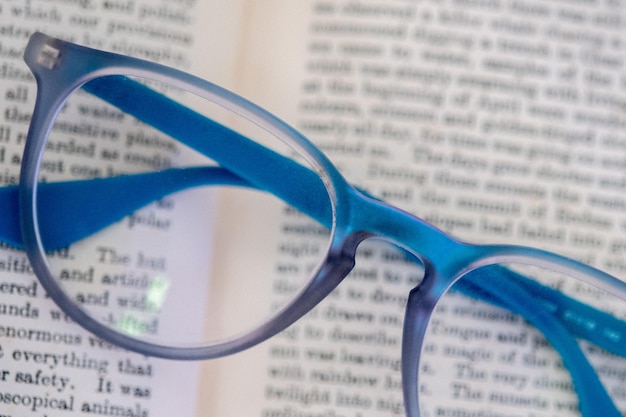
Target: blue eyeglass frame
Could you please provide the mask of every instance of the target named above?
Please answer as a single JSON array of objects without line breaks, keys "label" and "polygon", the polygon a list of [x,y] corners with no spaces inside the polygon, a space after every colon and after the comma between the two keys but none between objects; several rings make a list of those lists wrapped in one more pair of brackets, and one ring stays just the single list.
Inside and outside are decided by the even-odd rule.
[{"label": "blue eyeglass frame", "polygon": [[[572,377],[583,415],[621,416],[577,343],[575,338],[585,338],[614,353],[626,356],[626,323],[620,321],[495,264],[510,263],[528,264],[564,272],[626,300],[626,284],[602,271],[547,251],[512,245],[473,245],[458,241],[420,219],[369,196],[349,184],[324,154],[302,135],[268,112],[229,91],[189,74],[154,63],[84,47],[38,33],[31,36],[24,58],[37,79],[37,99],[24,152],[19,187],[0,188],[0,202],[7,210],[0,222],[0,240],[25,249],[35,273],[50,296],[73,320],[96,335],[125,348],[151,356],[189,360],[215,358],[243,350],[271,337],[299,319],[328,295],[352,269],[357,246],[369,237],[381,238],[401,247],[418,259],[425,269],[424,279],[409,295],[404,322],[402,349],[402,373],[405,407],[408,417],[419,416],[418,380],[421,349],[428,322],[437,302],[450,287],[462,277],[462,291],[520,314],[544,334],[561,356]],[[151,202],[182,189],[207,185],[254,187],[272,193],[331,229],[331,238],[327,254],[304,290],[279,313],[250,333],[209,346],[199,347],[170,347],[140,341],[105,326],[88,315],[65,294],[47,267],[44,251],[65,246],[103,228]],[[53,121],[69,95],[78,88],[82,88],[217,161],[221,166],[172,169],[159,172],[90,180],[37,184],[39,165]],[[283,140],[307,157],[315,172],[277,154],[131,80],[127,76],[141,77],[174,85],[227,108],[254,122]],[[97,198],[117,189],[132,190],[135,198],[116,202]],[[566,316],[571,310],[597,324],[591,330]],[[57,203],[53,196],[61,192],[65,201]],[[38,196],[45,196],[45,208],[38,202]],[[87,202],[83,197],[86,191],[94,197]],[[606,329],[620,337],[607,338]],[[56,221],[47,223],[40,213]],[[273,170],[258,169],[269,165]]]}]

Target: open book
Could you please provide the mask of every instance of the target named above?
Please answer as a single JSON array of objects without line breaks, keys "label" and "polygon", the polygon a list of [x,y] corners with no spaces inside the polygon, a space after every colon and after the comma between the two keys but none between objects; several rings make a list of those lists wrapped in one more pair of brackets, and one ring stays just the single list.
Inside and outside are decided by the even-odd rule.
[{"label": "open book", "polygon": [[[86,45],[134,55],[182,68],[236,91],[288,121],[325,151],[351,182],[465,240],[484,243],[515,243],[541,247],[593,264],[617,276],[623,276],[625,239],[626,140],[620,132],[623,121],[623,31],[619,4],[605,2],[602,8],[571,2],[494,1],[408,2],[319,1],[250,3],[115,1],[37,1],[0,5],[0,85],[4,106],[0,129],[0,185],[15,185],[35,93],[33,81],[20,56],[30,34],[37,30]],[[400,349],[404,304],[421,273],[395,249],[368,242],[360,250],[354,273],[309,315],[269,341],[231,357],[203,363],[165,361],[129,353],[96,338],[69,321],[46,296],[22,252],[4,245],[0,257],[2,303],[0,415],[64,415],[164,416],[168,415],[351,416],[402,415]],[[516,415],[521,406],[531,407],[532,415],[561,415],[578,407],[569,380],[539,378],[534,370],[562,366],[558,357],[549,355],[545,340],[511,315],[493,313],[461,303],[440,321],[438,331],[448,342],[426,346],[425,374],[449,368],[452,391],[434,415]],[[286,211],[276,218],[246,223],[249,234],[265,236],[256,258],[235,263],[239,275],[254,276],[254,298],[280,296],[306,248],[291,245],[299,231],[294,213]],[[240,222],[252,211],[233,196],[226,196],[197,228],[217,229],[196,242],[181,262],[134,254],[131,262],[157,269],[166,263],[172,276],[218,268],[229,259],[204,256],[218,240],[244,241],[228,222]],[[106,168],[104,153],[92,163],[79,165],[75,154],[92,154],[92,149],[58,145],[58,158],[45,169],[51,175],[70,166],[77,177]],[[600,363],[601,376],[618,406],[624,407],[624,363],[605,362],[606,353],[590,344],[584,352]],[[116,150],[131,165],[141,159],[141,145],[152,163],[177,157],[170,148],[158,149],[139,135]],[[159,227],[169,220],[196,214],[178,203],[160,224],[156,218],[136,216],[130,221]],[[498,396],[480,389],[482,382],[492,387],[496,379],[519,395]],[[523,361],[520,373],[497,372],[497,361]],[[99,252],[109,262],[131,263],[112,246]],[[262,262],[272,273],[258,274]]]}]

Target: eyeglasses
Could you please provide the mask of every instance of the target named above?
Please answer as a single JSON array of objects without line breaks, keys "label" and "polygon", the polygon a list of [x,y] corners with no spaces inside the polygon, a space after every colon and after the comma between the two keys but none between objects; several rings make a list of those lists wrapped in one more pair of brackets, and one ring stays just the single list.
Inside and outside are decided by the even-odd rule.
[{"label": "eyeglasses", "polygon": [[[570,377],[583,416],[620,415],[604,385],[616,384],[603,372],[625,354],[626,286],[616,278],[578,262],[542,250],[508,245],[473,245],[457,241],[431,225],[350,185],[325,155],[299,133],[263,109],[226,90],[178,70],[124,56],[94,50],[35,33],[26,48],[25,59],[38,81],[38,94],[22,162],[20,186],[0,189],[0,197],[11,216],[3,216],[0,232],[1,240],[26,250],[32,267],[48,294],[76,322],[103,339],[141,354],[176,359],[212,359],[244,350],[283,331],[328,297],[353,269],[358,246],[371,237],[399,247],[395,260],[411,270],[398,279],[415,286],[405,300],[387,287],[377,299],[382,309],[407,304],[402,326],[402,382],[405,409],[408,416],[453,415],[456,400],[468,411],[526,408],[536,414],[553,412],[551,401],[566,395]],[[367,334],[374,316],[367,312],[356,313],[335,306],[332,314],[357,322],[355,330],[343,338],[377,346],[391,344],[388,333]],[[21,229],[14,224],[15,215],[20,217]]]}]

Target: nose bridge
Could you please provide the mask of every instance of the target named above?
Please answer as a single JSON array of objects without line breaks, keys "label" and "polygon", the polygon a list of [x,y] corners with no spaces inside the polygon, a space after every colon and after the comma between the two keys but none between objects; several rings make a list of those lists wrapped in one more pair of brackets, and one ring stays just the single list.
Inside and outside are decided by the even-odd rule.
[{"label": "nose bridge", "polygon": [[402,247],[412,252],[426,264],[432,265],[438,269],[448,269],[450,262],[461,255],[468,246],[454,239],[435,227],[415,216],[381,201],[363,195],[358,190],[354,190],[351,207],[350,223],[352,232],[363,234],[368,237],[378,237]]}]

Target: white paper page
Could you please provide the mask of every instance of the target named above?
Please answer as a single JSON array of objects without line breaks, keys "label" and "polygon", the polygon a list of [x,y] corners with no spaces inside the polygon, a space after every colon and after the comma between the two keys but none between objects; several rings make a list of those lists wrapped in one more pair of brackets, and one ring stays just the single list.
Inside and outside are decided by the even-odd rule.
[{"label": "white paper page", "polygon": [[[605,2],[602,8],[562,2],[386,2],[269,2],[267,8],[251,6],[250,37],[241,92],[301,130],[332,158],[349,180],[463,239],[480,243],[518,243],[548,249],[598,266],[619,277],[623,276],[623,140],[621,132],[623,91],[623,23],[619,3]],[[317,310],[283,334],[247,352],[208,364],[213,381],[205,403],[208,415],[326,415],[359,416],[403,415],[399,366],[401,328],[406,297],[419,278],[420,271],[402,264],[398,253],[371,243],[362,248],[354,273]],[[445,317],[449,339],[441,339],[424,363],[453,375],[460,358],[443,346],[476,346],[460,336],[454,337],[457,322],[500,341],[510,336],[520,358],[526,354],[527,366],[518,368],[533,385],[523,394],[505,397],[480,382],[497,385],[498,367],[506,365],[502,344],[487,342],[472,354],[503,360],[484,367],[485,373],[472,377],[460,372],[450,385],[467,378],[473,391],[457,390],[433,415],[459,415],[464,412],[487,413],[495,407],[516,416],[516,401],[536,404],[532,415],[562,415],[565,409],[577,409],[576,399],[567,383],[541,381],[531,365],[559,367],[559,359],[540,360],[529,351],[547,352],[538,335],[523,337],[523,327],[512,328],[508,318],[480,321],[481,311],[460,304]],[[620,406],[620,377],[603,376]],[[276,250],[276,267],[298,262]],[[279,272],[265,278],[270,286],[282,280]],[[594,361],[604,358],[591,348],[585,351]],[[277,232],[275,248],[289,236]],[[258,267],[252,263],[240,266],[251,273]],[[622,371],[623,362],[606,366]],[[476,314],[475,323],[466,314]]]}]

